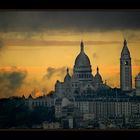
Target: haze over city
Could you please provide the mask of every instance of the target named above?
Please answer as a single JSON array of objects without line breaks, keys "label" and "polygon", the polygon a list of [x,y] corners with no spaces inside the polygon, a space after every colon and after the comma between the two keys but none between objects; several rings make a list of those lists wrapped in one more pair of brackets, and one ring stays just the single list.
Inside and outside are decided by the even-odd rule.
[{"label": "haze over city", "polygon": [[71,74],[75,58],[79,52],[79,45],[82,39],[84,41],[85,51],[91,62],[93,75],[95,75],[97,66],[99,67],[104,81],[106,80],[108,85],[112,87],[119,87],[120,63],[120,55],[123,45],[124,38],[127,40],[132,59],[132,74],[133,88],[134,86],[134,78],[140,70],[140,11],[124,11],[126,10],[110,11],[99,10],[97,11],[1,11],[0,15],[0,77],[1,81],[0,86],[0,97],[19,96],[23,95],[27,96],[35,89],[36,91],[34,96],[42,95],[41,89],[48,92],[54,89],[54,85],[57,79],[62,81],[66,73],[67,66],[69,68]]}]

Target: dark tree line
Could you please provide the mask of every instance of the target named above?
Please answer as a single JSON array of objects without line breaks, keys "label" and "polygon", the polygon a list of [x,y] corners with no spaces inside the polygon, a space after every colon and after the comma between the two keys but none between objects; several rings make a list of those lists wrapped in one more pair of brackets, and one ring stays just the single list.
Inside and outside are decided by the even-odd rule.
[{"label": "dark tree line", "polygon": [[53,122],[55,118],[54,117],[54,107],[37,107],[31,110],[25,104],[24,100],[21,98],[14,98],[10,99],[11,98],[7,99],[1,99],[0,102],[0,128],[10,128],[14,127],[19,128],[32,128],[33,125],[41,124],[44,121]]}]

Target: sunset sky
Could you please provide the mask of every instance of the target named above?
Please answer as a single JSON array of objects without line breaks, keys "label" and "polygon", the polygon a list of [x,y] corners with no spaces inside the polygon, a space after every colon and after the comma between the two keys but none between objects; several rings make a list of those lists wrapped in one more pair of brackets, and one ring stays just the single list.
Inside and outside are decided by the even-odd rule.
[{"label": "sunset sky", "polygon": [[66,73],[66,68],[69,67],[71,75],[72,73],[75,59],[80,50],[80,41],[83,40],[85,47],[85,53],[89,56],[94,76],[96,72],[97,65],[104,81],[107,80],[107,84],[113,87],[119,87],[119,65],[120,55],[123,45],[124,38],[126,38],[131,55],[132,61],[133,87],[134,87],[134,78],[140,71],[140,11],[136,10],[91,10],[73,11],[55,10],[53,11],[0,11],[0,81],[0,97],[6,97],[18,95],[20,96],[24,94],[27,97],[35,89],[34,97],[37,96],[42,95],[41,90],[45,91],[47,93],[52,90],[54,90],[54,85],[56,80],[62,81]]}]

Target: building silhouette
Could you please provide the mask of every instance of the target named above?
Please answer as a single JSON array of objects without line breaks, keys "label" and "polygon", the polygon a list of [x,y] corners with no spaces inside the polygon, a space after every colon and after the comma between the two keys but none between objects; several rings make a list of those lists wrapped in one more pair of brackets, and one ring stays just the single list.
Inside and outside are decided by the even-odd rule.
[{"label": "building silhouette", "polygon": [[[125,123],[134,124],[138,124],[140,121],[140,72],[135,78],[135,85],[136,89],[132,89],[132,75],[131,58],[129,50],[127,45],[127,41],[124,39],[124,45],[121,53],[120,64],[120,88],[113,88],[104,83],[101,75],[99,71],[99,67],[97,67],[95,76],[92,73],[91,64],[89,59],[85,52],[84,48],[84,44],[82,41],[80,44],[80,52],[76,58],[73,69],[73,73],[74,74],[70,75],[68,67],[66,70],[66,74],[63,82],[57,80],[55,84],[55,89],[54,93],[50,96],[39,97],[35,99],[33,99],[30,94],[29,99],[25,99],[28,106],[32,109],[38,106],[44,106],[55,107],[55,118],[61,121],[62,128],[68,128],[68,124],[70,125],[69,128],[73,128],[74,127],[79,128],[84,127],[84,128],[92,126],[89,124],[90,120],[103,123],[107,123],[110,121],[115,124],[119,125],[119,127],[125,126]],[[112,126],[114,125],[109,125]]]},{"label": "building silhouette", "polygon": [[99,68],[97,66],[97,74],[96,72],[95,77],[92,73],[91,64],[89,58],[86,54],[84,50],[84,44],[85,43],[81,42],[80,47],[80,52],[76,58],[75,61],[74,65],[73,72],[72,76],[70,76],[69,71],[69,69],[67,69],[66,75],[64,79],[64,82],[61,82],[57,80],[55,86],[55,92],[57,96],[62,97],[69,97],[67,98],[73,97],[77,95],[81,95],[90,90],[94,92],[95,92],[102,89],[109,89],[110,87],[104,83],[103,82],[102,77],[99,72]]}]

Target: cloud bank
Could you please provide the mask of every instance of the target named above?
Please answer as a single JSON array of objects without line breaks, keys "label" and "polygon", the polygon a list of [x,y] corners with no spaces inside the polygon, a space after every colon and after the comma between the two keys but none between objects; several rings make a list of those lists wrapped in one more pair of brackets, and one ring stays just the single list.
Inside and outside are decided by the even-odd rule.
[{"label": "cloud bank", "polygon": [[104,10],[88,11],[84,10],[86,11],[12,11],[0,12],[0,31],[5,31],[3,32],[12,31],[20,31],[18,32],[27,31],[27,32],[34,31],[39,31],[51,29],[57,30],[55,29],[70,29],[83,32],[88,31],[88,32],[98,30],[102,31],[111,30],[113,30],[136,29],[134,30],[140,29],[140,11],[138,10],[126,10],[128,11],[122,10],[117,11],[111,10],[110,11]]},{"label": "cloud bank", "polygon": [[5,71],[4,69],[0,71],[0,95],[2,97],[7,97],[16,95],[17,93],[16,94],[17,89],[19,89],[22,85],[23,83],[24,85],[24,79],[26,78],[27,74],[25,71],[22,71],[15,67],[13,68],[12,66],[10,71]]}]

